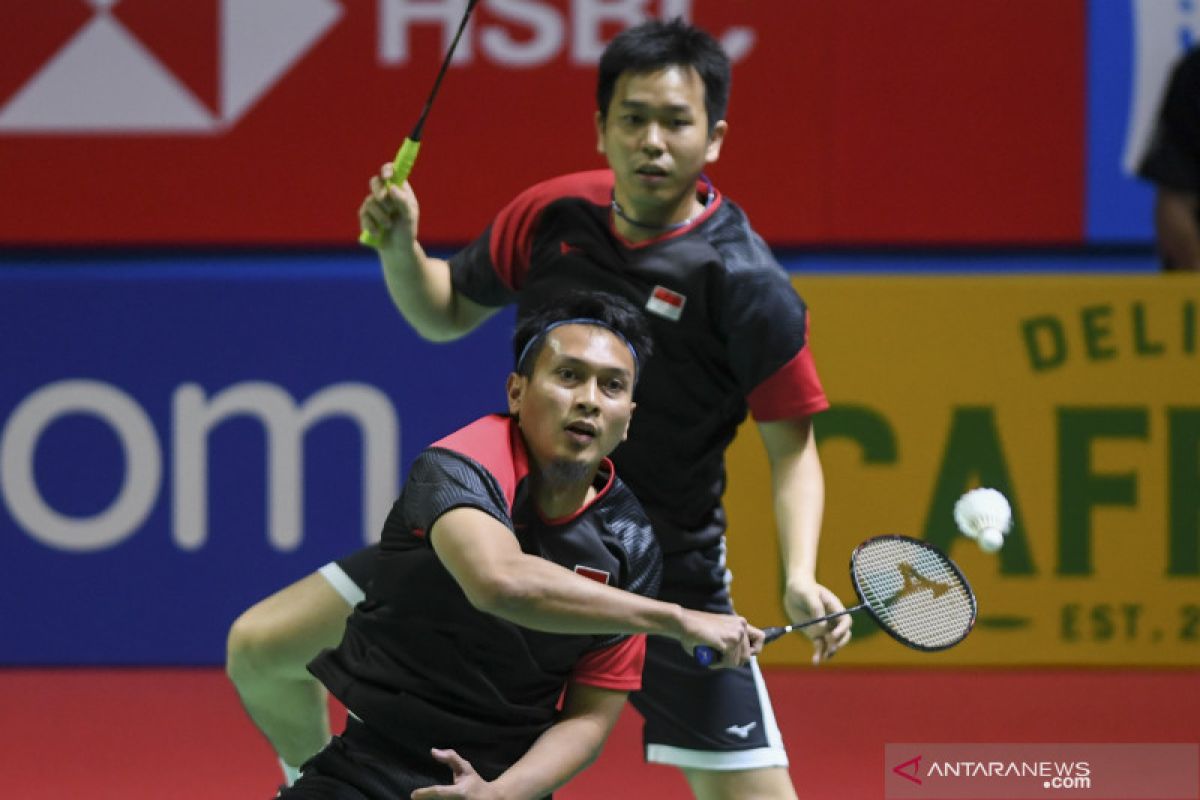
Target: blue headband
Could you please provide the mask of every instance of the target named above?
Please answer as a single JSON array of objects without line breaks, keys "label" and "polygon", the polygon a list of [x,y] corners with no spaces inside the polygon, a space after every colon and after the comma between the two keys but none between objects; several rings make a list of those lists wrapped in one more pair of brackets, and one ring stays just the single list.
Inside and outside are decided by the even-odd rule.
[{"label": "blue headband", "polygon": [[604,328],[618,338],[628,349],[635,363],[635,378],[640,369],[640,360],[636,350],[624,335],[610,325],[600,320],[592,318],[573,318],[552,323],[528,341],[522,350],[517,360],[516,371],[519,375],[529,353],[534,345],[546,337],[550,332],[559,327],[572,324],[588,325]]}]

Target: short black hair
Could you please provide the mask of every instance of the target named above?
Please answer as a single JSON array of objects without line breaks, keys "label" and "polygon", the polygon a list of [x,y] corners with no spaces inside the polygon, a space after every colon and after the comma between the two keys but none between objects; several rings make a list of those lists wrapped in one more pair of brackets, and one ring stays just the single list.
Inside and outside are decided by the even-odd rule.
[{"label": "short black hair", "polygon": [[726,114],[732,77],[730,60],[718,41],[705,31],[686,22],[679,17],[669,21],[651,20],[620,32],[606,47],[599,62],[596,98],[601,119],[606,118],[618,78],[624,72],[644,73],[670,66],[692,67],[697,71],[705,86],[705,105],[709,132]]},{"label": "short black hair", "polygon": [[[518,321],[513,337],[514,370],[526,377],[530,377],[537,359],[545,343],[545,334],[552,325],[570,320],[594,320],[619,334],[634,349],[636,378],[652,353],[652,342],[647,321],[642,313],[631,303],[618,295],[597,291],[570,290],[534,307]],[[529,352],[525,351],[532,341]]]}]

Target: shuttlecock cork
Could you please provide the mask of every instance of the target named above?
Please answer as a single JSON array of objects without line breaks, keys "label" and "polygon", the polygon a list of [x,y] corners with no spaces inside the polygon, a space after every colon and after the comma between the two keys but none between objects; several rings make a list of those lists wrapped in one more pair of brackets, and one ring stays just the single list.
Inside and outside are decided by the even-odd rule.
[{"label": "shuttlecock cork", "polygon": [[978,488],[965,493],[957,502],[954,509],[954,517],[959,530],[968,537],[976,540],[984,552],[995,552],[1003,546],[1005,538],[1012,526],[1012,511],[1009,503],[1001,492],[988,488]]}]

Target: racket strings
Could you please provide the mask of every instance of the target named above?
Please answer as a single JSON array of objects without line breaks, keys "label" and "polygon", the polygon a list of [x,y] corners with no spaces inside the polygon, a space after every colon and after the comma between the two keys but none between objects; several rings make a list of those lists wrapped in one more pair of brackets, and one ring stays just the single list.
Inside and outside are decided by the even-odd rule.
[{"label": "racket strings", "polygon": [[863,600],[880,623],[901,639],[923,649],[942,649],[954,645],[969,633],[975,618],[976,606],[973,593],[947,559],[939,552],[916,541],[900,538],[879,538],[866,543],[855,555],[853,570],[855,581]]}]

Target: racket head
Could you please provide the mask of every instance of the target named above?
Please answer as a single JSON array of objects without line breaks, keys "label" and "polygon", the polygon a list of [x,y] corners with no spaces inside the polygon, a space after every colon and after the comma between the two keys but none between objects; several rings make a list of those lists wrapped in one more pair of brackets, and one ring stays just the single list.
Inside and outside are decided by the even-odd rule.
[{"label": "racket head", "polygon": [[944,650],[961,642],[972,630],[976,620],[977,606],[975,595],[964,574],[941,550],[926,542],[898,534],[889,534],[868,539],[855,548],[850,561],[851,579],[856,593],[868,612],[888,634],[907,647],[928,652]]}]

